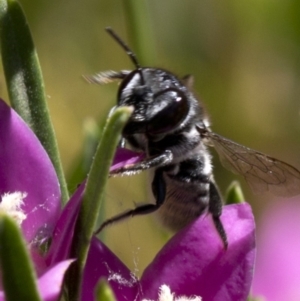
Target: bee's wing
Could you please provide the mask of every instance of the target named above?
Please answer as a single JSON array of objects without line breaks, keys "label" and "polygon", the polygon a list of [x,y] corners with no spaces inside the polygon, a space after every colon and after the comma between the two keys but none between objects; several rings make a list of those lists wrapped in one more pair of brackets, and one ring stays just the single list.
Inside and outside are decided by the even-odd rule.
[{"label": "bee's wing", "polygon": [[214,146],[220,157],[222,164],[232,172],[242,175],[255,193],[260,193],[268,191],[279,196],[294,196],[300,194],[300,171],[288,164],[279,160],[273,158],[244,146],[238,144],[232,141],[212,132],[206,132],[205,135]]}]

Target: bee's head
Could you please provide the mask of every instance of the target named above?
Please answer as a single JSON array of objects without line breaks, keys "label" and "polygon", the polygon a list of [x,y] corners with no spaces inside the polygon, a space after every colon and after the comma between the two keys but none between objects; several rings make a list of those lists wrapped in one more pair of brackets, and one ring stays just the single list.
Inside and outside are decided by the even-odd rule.
[{"label": "bee's head", "polygon": [[133,71],[124,79],[119,88],[118,97],[118,106],[134,106],[134,111],[127,125],[124,130],[124,134],[130,135],[136,133],[144,133],[151,136],[162,135],[172,132],[177,129],[188,114],[190,105],[187,94],[187,88],[172,74],[162,69],[148,68],[140,68]]},{"label": "bee's head", "polygon": [[111,35],[126,52],[137,69],[127,75],[122,82],[119,88],[117,106],[133,106],[134,110],[132,115],[124,129],[123,135],[131,135],[137,133],[143,133],[152,136],[160,136],[172,132],[177,129],[188,114],[190,107],[190,102],[188,98],[187,88],[172,74],[162,69],[150,68],[142,68],[139,63],[134,52],[131,50],[111,28],[106,28],[107,32]]}]

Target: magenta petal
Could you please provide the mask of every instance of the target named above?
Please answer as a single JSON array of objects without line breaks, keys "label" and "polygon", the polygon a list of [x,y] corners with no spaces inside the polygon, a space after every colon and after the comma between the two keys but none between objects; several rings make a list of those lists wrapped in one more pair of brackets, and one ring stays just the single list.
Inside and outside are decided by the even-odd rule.
[{"label": "magenta petal", "polygon": [[113,163],[110,169],[110,171],[114,171],[114,170],[124,166],[136,163],[144,159],[145,158],[145,154],[132,151],[128,149],[123,148],[119,148],[116,153],[114,158]]},{"label": "magenta petal", "polygon": [[257,258],[253,284],[253,296],[262,296],[269,301],[283,301],[300,300],[300,200],[298,196],[297,198],[280,200],[271,204],[261,219],[261,226],[257,236]]},{"label": "magenta petal", "polygon": [[54,231],[51,245],[46,257],[47,266],[51,266],[59,262],[68,258],[70,253],[71,245],[73,239],[73,235],[77,218],[79,211],[82,198],[85,187],[85,181],[77,189],[63,210],[60,216]]},{"label": "magenta petal", "polygon": [[245,203],[241,204],[224,206],[223,213],[221,218],[227,234],[229,246],[226,252],[221,240],[215,229],[210,215],[201,216],[198,220],[185,228],[173,237],[159,253],[151,264],[145,271],[141,279],[141,284],[144,298],[149,299],[157,300],[159,288],[162,284],[167,284],[176,296],[183,295],[190,296],[194,295],[202,297],[203,300],[218,301],[237,301],[246,300],[250,289],[253,273],[253,269],[255,254],[255,236],[254,232],[255,226],[253,217],[250,206]]},{"label": "magenta petal", "polygon": [[138,281],[126,266],[101,242],[95,238],[93,238],[88,255],[86,266],[84,272],[82,295],[81,300],[88,301],[94,301],[94,294],[95,286],[102,277],[108,281],[112,288],[118,301],[136,300],[138,288]]},{"label": "magenta petal", "polygon": [[23,222],[22,227],[26,240],[31,241],[43,226],[45,234],[52,230],[58,216],[60,209],[60,190],[58,180],[55,171],[47,154],[37,138],[31,130],[19,116],[2,100],[0,100],[0,194],[18,191],[27,193],[28,195],[24,200],[24,204],[23,209],[27,215],[27,219]]},{"label": "magenta petal", "polygon": [[[52,243],[50,249],[47,254],[46,260],[48,267],[69,257],[70,249],[74,231],[75,225],[79,211],[85,187],[85,180],[78,188],[65,207],[62,212],[53,233]],[[141,160],[145,155],[128,150],[119,148],[116,153],[113,164],[111,170],[121,167],[128,164],[132,164]]]},{"label": "magenta petal", "polygon": [[61,262],[56,265],[49,270],[42,276],[39,278],[38,283],[38,288],[43,301],[54,301],[59,300],[59,297],[61,293],[64,277],[66,271],[70,265],[74,260],[67,260],[62,262]]}]

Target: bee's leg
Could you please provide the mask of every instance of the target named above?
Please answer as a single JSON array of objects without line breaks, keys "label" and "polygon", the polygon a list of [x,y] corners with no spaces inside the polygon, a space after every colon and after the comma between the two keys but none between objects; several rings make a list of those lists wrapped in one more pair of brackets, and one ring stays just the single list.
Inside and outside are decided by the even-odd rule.
[{"label": "bee's leg", "polygon": [[90,83],[102,84],[106,84],[117,80],[122,80],[132,71],[128,70],[122,70],[120,71],[106,71],[102,72],[92,75],[84,75],[83,77]]},{"label": "bee's leg", "polygon": [[228,246],[228,242],[226,233],[220,218],[222,211],[222,206],[223,206],[222,202],[222,198],[216,185],[214,182],[210,182],[210,189],[209,193],[210,197],[209,204],[209,211],[212,215],[212,216],[216,229],[220,236],[223,242],[225,248],[226,250]]},{"label": "bee's leg", "polygon": [[166,185],[164,180],[163,177],[162,171],[158,169],[155,172],[154,178],[152,182],[152,189],[156,200],[156,204],[146,204],[140,205],[133,209],[126,211],[107,220],[103,222],[95,233],[96,234],[97,234],[102,231],[105,227],[114,223],[137,215],[143,215],[151,213],[157,210],[163,203],[165,199],[166,193]]},{"label": "bee's leg", "polygon": [[132,175],[137,173],[154,167],[158,167],[163,166],[170,163],[173,159],[173,155],[171,151],[167,150],[161,154],[157,156],[149,158],[135,164],[129,165],[119,168],[115,170],[110,173],[110,176],[113,176]]}]

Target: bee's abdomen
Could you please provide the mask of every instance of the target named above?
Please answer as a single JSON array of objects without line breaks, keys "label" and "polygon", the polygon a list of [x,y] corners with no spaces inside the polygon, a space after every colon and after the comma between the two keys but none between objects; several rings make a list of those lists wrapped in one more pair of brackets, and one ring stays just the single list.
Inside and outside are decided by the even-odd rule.
[{"label": "bee's abdomen", "polygon": [[173,167],[173,170],[169,171],[166,168],[165,178],[167,190],[165,201],[158,211],[159,216],[163,224],[172,231],[178,231],[201,215],[205,211],[208,206],[209,200],[209,194],[211,174],[206,165],[211,163],[206,161],[206,157],[197,155],[194,158],[186,160]]}]

